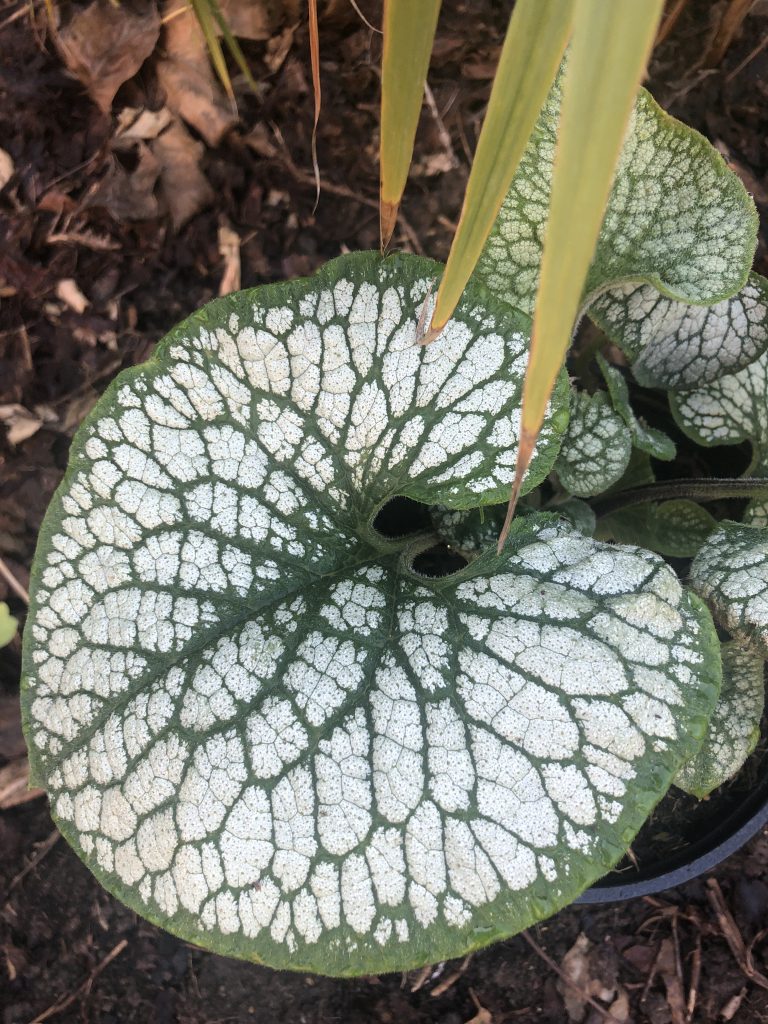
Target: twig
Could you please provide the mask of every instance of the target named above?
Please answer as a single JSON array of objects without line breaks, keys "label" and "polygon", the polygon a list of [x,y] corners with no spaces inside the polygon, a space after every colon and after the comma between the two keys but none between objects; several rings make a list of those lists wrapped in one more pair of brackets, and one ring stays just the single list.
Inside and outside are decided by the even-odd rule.
[{"label": "twig", "polygon": [[431,997],[436,998],[442,995],[452,987],[463,975],[466,971],[473,957],[473,952],[465,957],[460,966],[441,982],[432,989],[430,993]]},{"label": "twig", "polygon": [[754,4],[755,0],[732,0],[724,13],[714,39],[702,61],[702,65],[708,67],[718,67]]},{"label": "twig", "polygon": [[734,919],[727,906],[718,882],[715,878],[709,878],[706,884],[708,898],[717,919],[721,932],[740,968],[744,974],[749,980],[763,988],[768,990],[768,978],[755,968],[751,949],[747,948]]},{"label": "twig", "polygon": [[696,946],[692,954],[691,973],[689,990],[686,1010],[689,1024],[693,1024],[694,1016],[698,995],[698,989],[701,972],[702,959],[701,934],[698,933],[696,939]]},{"label": "twig", "polygon": [[522,937],[549,968],[555,972],[562,981],[577,992],[582,1000],[587,1003],[601,1015],[603,1019],[614,1024],[621,1024],[618,1020],[609,1010],[602,1006],[579,986],[574,980],[567,975],[526,930],[520,933]]},{"label": "twig", "polygon": [[665,18],[659,29],[654,45],[654,47],[658,47],[667,39],[674,29],[689,0],[677,0]]},{"label": "twig", "polygon": [[[273,132],[281,147],[281,152],[276,154],[276,158],[291,174],[299,183],[314,187],[316,183],[315,176],[303,171],[294,163],[287,150],[285,142],[278,128],[273,127]],[[322,191],[355,201],[379,212],[379,202],[355,192],[346,186],[333,183],[321,178],[320,187]],[[398,220],[404,232],[416,253],[424,256],[424,250],[416,233],[401,211],[398,214]]]},{"label": "twig", "polygon": [[96,978],[128,945],[128,939],[122,939],[93,970],[85,980],[75,991],[65,998],[59,1000],[42,1013],[33,1019],[29,1024],[40,1024],[49,1018],[69,1007],[73,1003],[90,987]]},{"label": "twig", "polygon": [[371,31],[378,34],[383,34],[381,29],[374,26],[365,16],[355,0],[348,0],[360,18]]},{"label": "twig", "polygon": [[725,78],[725,83],[730,83],[751,61],[757,57],[768,44],[768,33],[764,33],[760,41],[749,53]]},{"label": "twig", "polygon": [[427,81],[425,82],[424,89],[426,102],[437,128],[439,140],[450,163],[451,167],[455,168],[458,163],[453,147],[450,135],[445,126],[444,122],[437,105],[433,92]]},{"label": "twig", "polygon": [[30,599],[29,594],[25,588],[21,585],[12,573],[2,558],[0,556],[0,575],[6,582],[13,592],[28,606]]},{"label": "twig", "polygon": [[38,849],[29,862],[11,881],[6,892],[6,896],[44,859],[56,843],[60,837],[60,832],[56,828],[40,845]]}]

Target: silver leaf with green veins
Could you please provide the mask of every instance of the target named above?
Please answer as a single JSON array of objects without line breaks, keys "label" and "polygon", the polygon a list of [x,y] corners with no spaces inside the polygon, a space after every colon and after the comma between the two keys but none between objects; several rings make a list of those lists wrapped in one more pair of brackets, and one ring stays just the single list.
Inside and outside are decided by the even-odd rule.
[{"label": "silver leaf with green veins", "polygon": [[768,656],[768,530],[753,526],[724,521],[712,532],[692,563],[690,574],[690,585],[709,605],[716,619],[735,636],[754,643]]},{"label": "silver leaf with green veins", "polygon": [[[587,302],[610,286],[644,281],[665,295],[682,301],[710,304],[736,293],[745,282],[754,255],[758,217],[753,203],[737,176],[727,168],[721,156],[703,136],[663,112],[645,90],[640,90],[628,129],[594,259],[584,288]],[[477,277],[502,299],[529,313],[533,309],[551,189],[552,169],[561,96],[561,75],[547,100],[476,270]]]},{"label": "silver leaf with green veins", "polygon": [[630,358],[635,379],[643,386],[677,390],[696,388],[738,371],[758,358],[768,347],[768,280],[753,272],[739,293],[710,306],[690,305],[667,298],[649,285],[628,284],[602,294],[589,309],[589,315]]},{"label": "silver leaf with green veins", "polygon": [[[717,646],[710,616],[659,558],[643,550],[599,545],[548,515],[517,519],[503,557],[488,551],[455,575],[430,579],[413,568],[429,537],[393,540],[371,528],[379,507],[396,494],[459,508],[503,499],[514,471],[529,321],[505,307],[481,305],[472,289],[438,340],[426,349],[413,342],[425,298],[434,288],[436,265],[411,257],[354,256],[331,263],[316,278],[242,293],[213,303],[172,332],[150,363],[117,379],[75,439],[71,466],[45,520],[33,573],[33,599],[25,636],[23,705],[34,778],[46,785],[60,830],[106,886],[145,917],[208,949],[281,967],[341,975],[395,970],[458,955],[526,927],[564,905],[614,863],[702,737],[719,689]],[[561,383],[527,485],[541,481],[555,459],[567,391]]]},{"label": "silver leaf with green veins", "polygon": [[590,497],[601,493],[620,480],[628,466],[632,449],[632,436],[622,417],[614,410],[605,391],[591,395],[587,392],[572,390],[571,395],[569,424],[554,468],[562,485],[570,494],[581,497]]},{"label": "silver leaf with green veins", "polygon": [[712,716],[706,737],[700,750],[690,761],[684,764],[675,780],[677,787],[701,799],[736,775],[756,747],[760,733],[760,724],[765,705],[764,662],[763,656],[748,644],[733,641],[722,646],[723,678],[721,694]]},{"label": "silver leaf with green veins", "polygon": [[673,441],[660,430],[650,427],[636,417],[630,403],[628,386],[620,371],[615,367],[610,365],[602,356],[598,354],[597,361],[608,387],[608,392],[615,410],[622,418],[628,427],[635,448],[663,461],[672,461],[676,454],[676,447]]},{"label": "silver leaf with green veins", "polygon": [[[706,446],[729,445],[749,441],[753,450],[753,459],[745,475],[760,478],[768,478],[768,351],[739,372],[721,378],[703,387],[670,394],[670,403],[673,415],[681,428],[698,443]],[[749,504],[744,522],[762,526],[768,526],[768,501],[757,499]]]}]

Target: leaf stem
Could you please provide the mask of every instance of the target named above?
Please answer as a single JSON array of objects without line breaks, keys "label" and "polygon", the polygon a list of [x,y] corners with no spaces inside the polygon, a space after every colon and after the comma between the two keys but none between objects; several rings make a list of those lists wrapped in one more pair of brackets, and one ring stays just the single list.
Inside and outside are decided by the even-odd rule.
[{"label": "leaf stem", "polygon": [[688,500],[702,502],[707,502],[720,499],[768,497],[768,479],[752,478],[687,478],[660,482],[626,490],[598,500],[592,503],[593,512],[599,517],[636,504],[669,500]]}]

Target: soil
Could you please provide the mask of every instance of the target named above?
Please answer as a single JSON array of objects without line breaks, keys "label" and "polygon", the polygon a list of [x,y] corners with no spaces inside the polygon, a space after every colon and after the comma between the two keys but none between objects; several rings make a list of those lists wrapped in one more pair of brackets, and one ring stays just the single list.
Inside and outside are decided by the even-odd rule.
[{"label": "soil", "polygon": [[[0,430],[0,557],[25,587],[39,523],[65,467],[71,433],[118,370],[143,361],[166,330],[217,293],[226,267],[219,250],[219,229],[228,227],[239,235],[243,287],[309,272],[338,252],[378,245],[377,163],[379,39],[345,0],[321,4],[322,107],[317,150],[323,183],[316,210],[311,155],[313,104],[306,21],[287,37],[244,44],[259,89],[254,96],[235,78],[241,120],[217,147],[199,147],[199,167],[210,185],[199,212],[184,222],[167,191],[158,203],[145,193],[146,219],[127,221],[118,184],[137,170],[136,155],[115,150],[116,115],[124,107],[157,109],[163,103],[151,61],[119,90],[110,113],[102,113],[65,68],[50,41],[42,5],[13,1],[0,8],[0,144],[12,159],[16,173],[0,195],[0,416],[11,434]],[[190,1024],[259,1021],[476,1024],[605,1019],[609,1005],[616,1020],[679,1024],[685,1021],[768,1022],[768,835],[760,835],[713,874],[662,896],[611,906],[570,908],[528,933],[470,957],[409,975],[341,981],[276,972],[202,952],[139,919],[104,891],[55,832],[43,796],[0,811],[0,1006],[3,1024],[48,1019],[63,1022],[176,1022]],[[497,0],[444,0],[430,79],[438,118],[425,106],[396,246],[445,259],[511,4]],[[692,0],[667,5],[683,14],[653,60],[650,87],[663,106],[708,135],[743,178],[768,224],[768,48],[741,66],[768,29],[765,1],[758,2],[715,67],[701,65],[729,3]],[[19,763],[24,750],[18,726],[19,644],[0,650],[0,766]],[[559,974],[576,971],[598,1007],[581,1003]],[[0,579],[0,596],[23,621],[24,601]],[[381,19],[377,2],[357,4],[375,25]],[[755,269],[768,272],[764,229]],[[89,305],[82,305],[65,281],[73,281]]]}]

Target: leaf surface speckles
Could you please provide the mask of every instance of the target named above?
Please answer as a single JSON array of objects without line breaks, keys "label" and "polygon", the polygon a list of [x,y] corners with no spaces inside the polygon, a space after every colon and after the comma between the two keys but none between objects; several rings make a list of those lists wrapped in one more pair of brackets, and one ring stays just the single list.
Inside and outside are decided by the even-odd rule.
[{"label": "leaf surface speckles", "polygon": [[[702,737],[719,688],[716,640],[707,610],[652,553],[597,544],[546,515],[517,521],[503,557],[487,551],[453,575],[433,578],[415,570],[432,534],[393,539],[371,527],[383,503],[395,495],[456,508],[501,500],[513,470],[528,321],[508,308],[480,306],[471,289],[441,337],[426,349],[412,343],[437,268],[413,257],[355,256],[332,263],[316,278],[229,296],[179,326],[145,367],[119,377],[75,440],[71,468],[47,516],[33,575],[33,603],[25,634],[24,715],[34,775],[47,786],[59,828],[103,883],[142,915],[207,948],[281,967],[341,975],[395,970],[458,955],[525,927],[563,905],[612,865]],[[529,481],[541,480],[555,458],[560,390]]]},{"label": "leaf surface speckles", "polygon": [[620,480],[628,466],[632,448],[632,436],[622,416],[614,410],[606,392],[589,393],[575,390],[571,394],[570,420],[559,455],[554,467],[563,486],[570,494],[581,497],[590,497],[605,491]]},{"label": "leaf surface speckles", "polygon": [[758,358],[768,347],[768,281],[753,272],[739,293],[710,306],[693,306],[667,298],[649,285],[630,284],[605,292],[589,309],[590,316],[631,359],[634,377],[644,386],[677,390],[696,388],[738,371]]},{"label": "leaf surface speckles", "polygon": [[[753,448],[753,458],[746,475],[768,479],[768,351],[743,369],[698,388],[670,393],[670,403],[673,415],[681,428],[698,443],[707,446],[730,445],[748,441]],[[768,526],[768,502],[762,499],[751,501],[743,520],[753,525]]]},{"label": "leaf surface speckles", "polygon": [[[731,172],[715,149],[698,133],[665,114],[645,90],[639,91],[585,290],[587,300],[612,285],[642,281],[668,296],[686,302],[713,303],[738,291],[744,284],[752,262],[756,241],[757,220],[754,204],[736,175]],[[560,75],[546,103],[475,273],[495,294],[528,313],[533,309],[549,202],[562,81]]]},{"label": "leaf surface speckles", "polygon": [[743,766],[746,760],[755,748],[760,734],[760,722],[765,707],[764,659],[754,648],[741,642],[733,641],[722,646],[723,678],[721,694],[712,716],[704,743],[696,756],[684,765],[675,780],[677,786],[701,799],[733,777]]},{"label": "leaf surface speckles", "polygon": [[692,563],[690,574],[691,586],[709,605],[716,619],[734,635],[757,645],[764,654],[768,656],[768,530],[759,527],[724,521],[712,532]]}]

